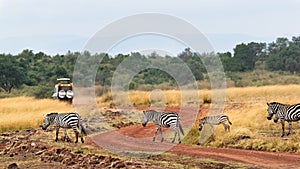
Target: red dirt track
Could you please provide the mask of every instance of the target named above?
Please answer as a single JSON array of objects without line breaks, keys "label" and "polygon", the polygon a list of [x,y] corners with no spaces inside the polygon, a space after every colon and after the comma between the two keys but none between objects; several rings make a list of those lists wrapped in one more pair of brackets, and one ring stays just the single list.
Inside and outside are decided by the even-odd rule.
[{"label": "red dirt track", "polygon": [[[122,128],[118,130],[105,133],[101,134],[91,137],[94,143],[98,144],[102,147],[103,143],[108,143],[102,148],[112,147],[116,149],[119,147],[131,150],[137,150],[142,147],[144,152],[150,151],[154,147],[160,150],[160,148],[167,149],[167,152],[175,154],[181,156],[181,155],[193,157],[198,158],[208,158],[223,162],[237,162],[247,164],[254,167],[263,168],[300,168],[300,154],[298,153],[265,152],[263,151],[246,150],[225,148],[214,148],[208,147],[194,146],[179,144],[178,145],[170,143],[170,139],[163,143],[160,143],[160,135],[158,136],[156,141],[152,143],[152,138],[154,130],[154,126],[150,125],[146,127],[138,126],[134,126]],[[87,142],[92,145],[90,137]],[[150,147],[148,149],[144,147]],[[174,142],[178,143],[177,140]]]}]

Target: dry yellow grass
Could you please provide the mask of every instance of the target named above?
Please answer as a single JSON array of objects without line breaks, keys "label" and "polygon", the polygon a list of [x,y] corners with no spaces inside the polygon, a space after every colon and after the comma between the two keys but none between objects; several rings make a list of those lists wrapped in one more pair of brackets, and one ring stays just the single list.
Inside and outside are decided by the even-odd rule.
[{"label": "dry yellow grass", "polygon": [[[219,91],[201,90],[197,91],[189,90],[184,90],[180,91],[176,90],[168,90],[164,91],[158,90],[152,91],[130,91],[127,93],[123,92],[113,93],[113,98],[111,93],[106,94],[101,97],[97,99],[99,104],[103,104],[113,102],[118,105],[141,105],[158,104],[172,106],[185,106],[191,102],[198,101],[201,105],[205,102],[210,102],[212,93],[216,93]],[[269,86],[255,87],[233,88],[229,88],[224,90],[226,93],[226,98],[223,100],[231,104],[235,103],[240,104],[265,104],[268,102],[274,101],[291,104],[300,102],[299,95],[300,97],[300,85],[283,85],[279,86]]]},{"label": "dry yellow grass", "polygon": [[177,90],[168,90],[164,91],[160,90],[156,90],[152,91],[137,91],[121,92],[109,93],[105,94],[97,99],[97,103],[101,106],[112,104],[119,105],[128,106],[126,105],[143,106],[165,106],[174,107],[190,105],[190,103],[197,102],[195,101],[200,101],[200,105],[206,98],[210,99],[210,93],[212,93],[208,90],[198,90],[200,91],[186,90],[181,91]]},{"label": "dry yellow grass", "polygon": [[[205,145],[220,147],[233,147],[249,149],[254,149],[272,151],[300,151],[299,143],[300,141],[300,131],[294,123],[295,134],[284,139],[280,138],[281,130],[280,124],[276,124],[266,119],[267,113],[267,107],[266,103],[274,101],[290,104],[300,103],[300,85],[285,85],[283,86],[268,86],[258,87],[230,88],[226,89],[226,93],[224,113],[228,115],[233,124],[230,133],[225,133],[223,126],[217,126],[212,138],[205,143]],[[52,111],[65,112],[74,111],[73,105],[66,103],[48,99],[39,100],[26,97],[19,97],[13,98],[0,99],[0,132],[12,130],[17,130],[31,128],[36,128],[42,123],[43,115]],[[204,90],[194,91],[188,90],[184,91],[170,90],[165,91],[155,90],[150,92],[142,91],[130,91],[127,93],[123,92],[114,94],[108,93],[97,99],[99,106],[110,105],[108,104],[123,105],[149,106],[149,105],[158,107],[169,106],[195,106],[194,102],[197,101],[200,103],[200,107],[208,107],[211,105],[205,103],[211,102],[211,95],[214,91]],[[189,144],[196,144],[200,134],[197,128],[196,123],[187,137],[182,142]]]},{"label": "dry yellow grass", "polygon": [[[267,107],[266,103],[274,101],[289,104],[300,103],[300,85],[279,85],[277,86],[247,87],[243,88],[230,88],[226,89],[226,96],[223,101],[225,101],[224,113],[228,115],[233,124],[230,133],[225,133],[222,125],[216,127],[213,135],[204,145],[219,147],[231,147],[271,151],[300,151],[299,143],[300,139],[300,133],[297,125],[293,124],[293,127],[295,134],[289,137],[281,138],[281,128],[280,123],[276,124],[272,121],[267,121]],[[189,104],[190,102],[199,101],[201,107],[209,107],[210,105],[204,103],[212,102],[211,97],[213,92],[220,92],[218,91],[201,90],[197,91],[175,91],[177,90],[159,91],[156,90],[151,92],[131,91],[127,93],[119,93],[111,101],[119,105],[148,105],[150,104],[156,106],[195,106],[195,104]],[[185,138],[183,142],[189,144],[196,144],[199,140],[200,133],[197,128],[199,127],[195,124],[191,131]],[[286,128],[288,127],[286,123]]]},{"label": "dry yellow grass", "polygon": [[265,102],[276,101],[285,103],[289,103],[291,104],[300,102],[299,95],[300,97],[300,85],[284,85],[280,86],[269,86],[255,87],[235,88],[230,88],[226,90],[227,100],[230,102],[237,102],[241,103],[242,102],[247,103],[252,102],[258,102],[256,103]]},{"label": "dry yellow grass", "polygon": [[[212,137],[204,145],[219,147],[233,147],[238,148],[271,151],[285,151],[300,152],[300,144],[299,146],[300,136],[299,128],[295,123],[293,124],[294,134],[291,136],[281,138],[281,123],[275,124],[272,119],[271,121],[267,120],[267,107],[266,103],[274,101],[289,104],[293,104],[300,103],[300,85],[287,85],[285,86],[269,86],[257,87],[235,88],[230,88],[226,90],[226,101],[224,113],[228,115],[233,124],[230,133],[225,133],[222,125],[216,127]],[[286,131],[287,133],[288,126],[286,122]]]},{"label": "dry yellow grass", "polygon": [[0,132],[4,132],[14,130],[19,130],[31,128],[36,128],[40,126],[43,122],[43,115],[44,115],[50,112],[70,112],[75,110],[70,104],[64,102],[60,102],[56,100],[46,99],[42,99],[40,100],[28,97],[18,97],[16,98],[8,98],[0,99]]}]

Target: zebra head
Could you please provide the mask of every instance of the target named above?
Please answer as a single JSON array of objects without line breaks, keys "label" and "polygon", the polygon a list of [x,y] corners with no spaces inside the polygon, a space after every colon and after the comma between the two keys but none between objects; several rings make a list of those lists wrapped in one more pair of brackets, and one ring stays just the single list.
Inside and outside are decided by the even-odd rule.
[{"label": "zebra head", "polygon": [[57,113],[49,113],[51,114],[46,114],[48,115],[44,116],[44,122],[42,126],[42,129],[45,130],[46,130],[49,125],[54,122],[55,117],[59,114]]},{"label": "zebra head", "polygon": [[206,118],[204,118],[200,120],[199,125],[199,131],[201,131],[203,127],[206,122]]},{"label": "zebra head", "polygon": [[[270,120],[272,119],[273,115],[276,114],[276,107],[277,107],[275,103],[267,103],[268,107],[268,114],[267,119]],[[278,116],[275,115],[274,121],[274,123],[276,119],[277,120],[276,123],[278,120]]]},{"label": "zebra head", "polygon": [[148,115],[149,114],[148,111],[143,111],[143,115],[142,126],[145,127],[146,127],[148,120],[149,122]]}]

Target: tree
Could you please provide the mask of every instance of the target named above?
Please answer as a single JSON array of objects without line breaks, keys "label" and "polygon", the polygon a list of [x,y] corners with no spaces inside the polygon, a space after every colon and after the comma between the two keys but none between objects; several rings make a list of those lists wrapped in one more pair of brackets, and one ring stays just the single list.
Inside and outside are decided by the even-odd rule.
[{"label": "tree", "polygon": [[192,53],[190,48],[185,48],[184,51],[179,54],[178,57],[184,61],[186,61],[194,54]]},{"label": "tree", "polygon": [[277,42],[273,42],[268,45],[268,50],[269,54],[272,54],[270,55],[278,53],[282,50],[284,50],[288,47],[289,43],[289,40],[286,38],[279,37],[281,38],[277,38],[276,41]]},{"label": "tree", "polygon": [[224,71],[228,71],[233,72],[237,71],[239,69],[239,65],[237,61],[235,60],[230,52],[225,52],[227,53],[218,53],[218,55],[223,65]]},{"label": "tree", "polygon": [[300,73],[300,37],[293,37],[291,42],[286,38],[277,38],[276,42],[273,42],[269,44],[268,48],[268,52],[269,54],[266,60],[266,66],[268,70],[274,71],[279,70],[284,71],[288,71],[291,73]]},{"label": "tree", "polygon": [[239,66],[238,71],[249,71],[254,70],[256,61],[258,61],[264,54],[265,48],[266,50],[266,45],[265,43],[261,43],[251,42],[252,43],[244,44],[244,43],[237,45],[236,46],[234,49],[234,56],[233,56],[237,63],[239,63]]},{"label": "tree", "polygon": [[56,66],[55,69],[55,73],[57,77],[68,77],[68,76],[67,72],[65,68],[61,66]]},{"label": "tree", "polygon": [[6,91],[6,92],[11,93],[12,88],[16,87],[16,88],[21,86],[23,83],[25,76],[24,72],[18,65],[16,61],[16,58],[10,55],[4,56],[6,55],[2,55],[1,57],[0,55],[0,87]]}]

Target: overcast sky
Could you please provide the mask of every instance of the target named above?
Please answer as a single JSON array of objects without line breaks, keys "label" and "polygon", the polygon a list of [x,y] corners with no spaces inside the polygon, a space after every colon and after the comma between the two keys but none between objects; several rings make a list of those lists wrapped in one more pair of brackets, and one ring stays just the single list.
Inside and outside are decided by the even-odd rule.
[{"label": "overcast sky", "polygon": [[[300,0],[224,0],[187,0],[178,2],[173,0],[66,0],[0,0],[0,53],[10,53],[14,54],[19,53],[24,49],[29,49],[35,52],[42,51],[51,55],[59,53],[63,54],[69,51],[81,51],[87,42],[95,33],[111,23],[117,20],[127,16],[144,13],[159,13],[171,15],[187,21],[203,33],[209,40],[213,46],[216,52],[232,51],[235,45],[242,42],[269,42],[273,41],[278,37],[291,37],[300,35],[300,24],[299,20],[300,14]],[[112,50],[112,54],[123,52],[128,52],[144,48],[161,48],[158,50],[165,50],[171,53],[176,53],[183,50],[183,46],[164,40],[159,41],[156,37],[143,37],[129,39]]]}]

